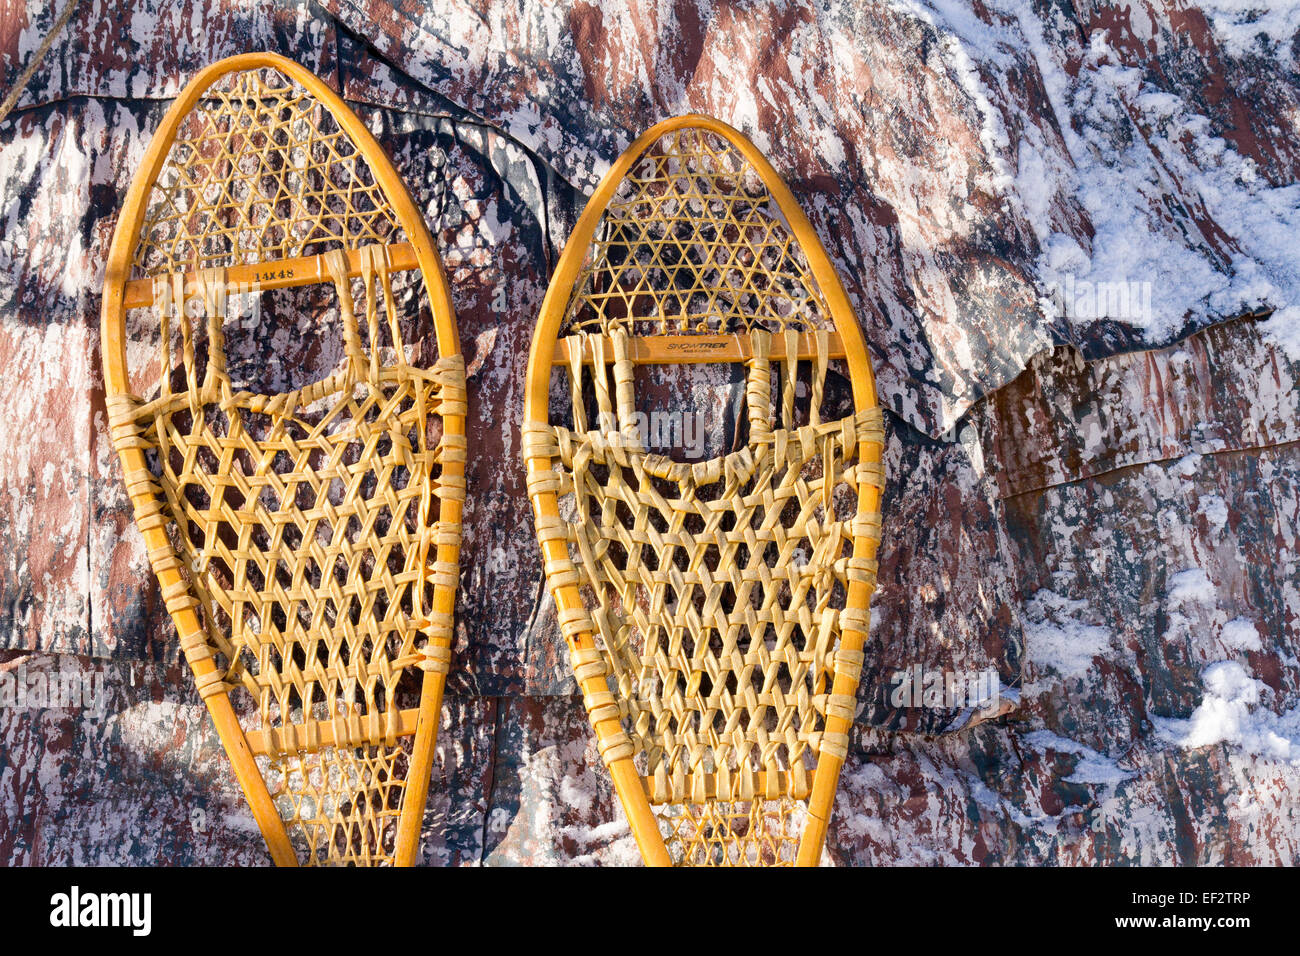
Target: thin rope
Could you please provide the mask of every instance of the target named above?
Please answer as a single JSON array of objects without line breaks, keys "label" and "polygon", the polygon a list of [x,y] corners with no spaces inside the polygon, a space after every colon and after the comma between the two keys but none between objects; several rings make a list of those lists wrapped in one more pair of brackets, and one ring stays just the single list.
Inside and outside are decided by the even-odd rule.
[{"label": "thin rope", "polygon": [[51,47],[53,41],[66,25],[74,8],[77,6],[78,0],[68,0],[53,27],[15,83],[13,88],[0,105],[0,123],[5,119],[14,106]]}]

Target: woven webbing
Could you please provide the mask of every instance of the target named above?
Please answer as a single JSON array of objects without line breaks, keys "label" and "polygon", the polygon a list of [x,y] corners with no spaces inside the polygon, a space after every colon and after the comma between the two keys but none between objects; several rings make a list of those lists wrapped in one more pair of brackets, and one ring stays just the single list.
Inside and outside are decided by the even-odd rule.
[{"label": "woven webbing", "polygon": [[310,849],[310,860],[340,865],[375,865],[389,862],[400,810],[405,793],[408,746],[405,740],[393,746],[380,745],[357,748],[327,748],[314,752],[278,754],[270,758],[266,776],[278,809],[297,845]]},{"label": "woven webbing", "polygon": [[783,796],[775,800],[717,801],[683,804],[666,808],[663,812],[667,847],[679,865],[711,867],[734,866],[794,866],[807,812],[803,803]]},{"label": "woven webbing", "polygon": [[259,263],[345,248],[398,242],[402,227],[363,155],[330,112],[305,89],[275,69],[267,68],[229,73],[208,90],[207,98],[185,117],[148,200],[148,217],[134,261],[141,275],[151,275],[216,266]]},{"label": "woven webbing", "polygon": [[[453,617],[435,611],[435,592],[457,587],[458,565],[436,559],[439,544],[459,545],[461,525],[440,520],[440,501],[464,499],[464,477],[444,475],[444,466],[465,460],[465,437],[443,433],[442,419],[466,413],[463,357],[443,356],[430,370],[410,364],[401,331],[405,316],[382,246],[405,238],[363,158],[322,105],[277,71],[266,69],[231,74],[186,118],[153,193],[136,258],[136,272],[152,278],[161,345],[154,397],[109,396],[113,443],[146,451],[148,467],[126,475],[128,490],[149,492],[135,501],[138,526],[167,528],[171,544],[148,555],[156,573],[177,568],[184,580],[162,596],[173,615],[194,609],[203,629],[180,636],[187,661],[212,660],[218,669],[199,683],[199,694],[247,693],[258,718],[245,732],[301,863],[373,863],[391,860],[423,671],[448,672]],[[225,366],[226,267],[322,253],[338,296],[345,362],[334,374],[294,392],[266,395],[235,389]],[[361,277],[350,280],[345,250],[360,256]],[[418,271],[401,277],[424,292]]]},{"label": "woven webbing", "polygon": [[832,328],[828,310],[803,253],[758,172],[728,141],[713,132],[687,127],[664,136],[637,161],[608,206],[569,303],[565,326],[569,332],[607,332],[618,326],[633,334],[744,332],[758,326],[774,333]]}]

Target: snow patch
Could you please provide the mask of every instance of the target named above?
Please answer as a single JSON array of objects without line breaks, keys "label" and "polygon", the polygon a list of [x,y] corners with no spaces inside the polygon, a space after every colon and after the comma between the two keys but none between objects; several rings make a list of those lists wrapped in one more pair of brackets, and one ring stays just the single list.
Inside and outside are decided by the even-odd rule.
[{"label": "snow patch", "polygon": [[1175,574],[1169,579],[1167,592],[1172,604],[1186,604],[1190,603],[1211,605],[1215,604],[1217,592],[1204,569],[1198,568],[1190,568]]},{"label": "snow patch", "polygon": [[1251,676],[1238,661],[1221,661],[1208,666],[1202,673],[1202,682],[1206,693],[1201,703],[1188,719],[1153,718],[1160,736],[1178,746],[1188,750],[1222,743],[1243,752],[1300,766],[1300,706],[1280,715],[1259,707],[1263,684]]},{"label": "snow patch", "polygon": [[1035,750],[1070,754],[1081,758],[1064,782],[1070,783],[1103,786],[1116,786],[1134,775],[1120,768],[1115,761],[1077,741],[1062,737],[1049,730],[1039,730],[1026,735],[1022,740]]},{"label": "snow patch", "polygon": [[1266,338],[1281,348],[1291,362],[1300,362],[1300,306],[1293,305],[1278,309],[1260,326]]},{"label": "snow patch", "polygon": [[1071,774],[1065,778],[1065,783],[1115,787],[1134,775],[1123,770],[1113,761],[1101,754],[1091,753],[1084,756],[1075,767]]},{"label": "snow patch", "polygon": [[1199,496],[1199,509],[1205,516],[1211,529],[1217,534],[1222,533],[1226,527],[1229,516],[1227,505],[1224,499],[1216,494]]},{"label": "snow patch", "polygon": [[1290,59],[1290,47],[1295,34],[1300,31],[1300,5],[1291,0],[1269,3],[1258,0],[1200,0],[1197,4],[1210,23],[1214,34],[1222,43],[1225,50],[1233,56],[1240,56],[1252,52]]},{"label": "snow patch", "polygon": [[1239,651],[1259,651],[1263,648],[1258,630],[1253,622],[1244,618],[1236,618],[1224,624],[1221,633],[1221,641],[1228,649]]},{"label": "snow patch", "polygon": [[[1273,187],[1260,175],[1256,163],[1213,132],[1214,125],[1189,102],[1153,84],[1111,47],[1111,30],[1097,28],[1070,50],[1047,28],[1037,7],[1026,0],[990,0],[990,7],[1018,25],[1024,43],[1035,60],[1060,131],[1068,164],[1058,161],[1059,146],[1042,141],[1030,121],[1017,151],[1016,180],[1008,195],[1021,208],[1043,247],[1037,266],[1043,289],[1085,289],[1085,296],[1068,296],[1061,311],[1081,326],[1106,316],[1145,330],[1151,344],[1159,344],[1178,332],[1189,318],[1233,315],[1268,304],[1281,310],[1270,329],[1293,357],[1300,355],[1300,324],[1293,304],[1300,303],[1300,266],[1291,252],[1292,238],[1300,227],[1300,183]],[[1230,54],[1271,46],[1273,54],[1289,58],[1290,40],[1300,22],[1300,4],[1275,12],[1254,0],[1210,0],[1206,15]],[[1185,229],[1198,217],[1209,217],[1231,237],[1231,245],[1219,249],[1189,241]],[[1093,228],[1088,238],[1050,212],[1060,203],[1078,202]],[[1141,293],[1142,307],[1121,315],[1100,300],[1121,301],[1135,282]],[[1166,201],[1172,192],[1204,208],[1171,215]],[[995,48],[1006,27],[985,26],[986,46]]]},{"label": "snow patch", "polygon": [[1111,643],[1111,632],[1106,628],[1085,623],[1077,618],[1088,606],[1085,602],[1068,599],[1047,588],[1037,592],[1026,604],[1024,629],[1029,660],[1039,666],[1050,668],[1062,677],[1071,678],[1084,676],[1092,665],[1094,658],[1104,653]]}]

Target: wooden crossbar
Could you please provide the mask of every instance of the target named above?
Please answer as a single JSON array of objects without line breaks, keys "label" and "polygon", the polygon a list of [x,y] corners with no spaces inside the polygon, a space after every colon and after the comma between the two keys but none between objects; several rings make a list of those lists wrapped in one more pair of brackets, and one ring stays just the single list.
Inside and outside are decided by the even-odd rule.
[{"label": "wooden crossbar", "polygon": [[[745,334],[699,335],[677,335],[629,336],[629,356],[635,365],[723,363],[744,362],[753,357],[750,337]],[[811,360],[817,356],[815,334],[804,333],[799,336],[798,359]],[[567,366],[570,360],[569,338],[559,338],[556,342],[552,365]],[[831,332],[828,337],[829,359],[845,359],[844,344],[838,332]],[[770,358],[775,361],[786,358],[784,336],[774,335],[771,340]],[[593,363],[592,348],[584,349],[583,363]],[[605,348],[605,362],[610,365],[614,361],[612,349]]]},{"label": "wooden crossbar", "polygon": [[[275,260],[247,265],[230,266],[226,270],[227,288],[241,285],[263,290],[273,290],[331,281],[323,254]],[[130,280],[125,286],[125,308],[146,308],[154,302],[153,278]],[[411,244],[403,242],[384,247],[390,271],[405,271],[420,268],[415,251]],[[348,261],[348,275],[354,278],[361,275],[360,251],[352,249],[344,251]],[[186,289],[198,291],[196,273],[189,271],[186,275]]]}]

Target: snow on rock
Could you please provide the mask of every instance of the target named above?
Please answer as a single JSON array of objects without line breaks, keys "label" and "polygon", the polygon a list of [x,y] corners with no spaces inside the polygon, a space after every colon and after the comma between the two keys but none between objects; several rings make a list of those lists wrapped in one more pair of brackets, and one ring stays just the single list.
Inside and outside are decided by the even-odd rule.
[{"label": "snow on rock", "polygon": [[1200,512],[1205,516],[1212,530],[1219,532],[1226,527],[1229,516],[1228,506],[1222,496],[1215,494],[1202,495],[1198,500]]},{"label": "snow on rock", "polygon": [[1062,678],[1082,677],[1094,663],[1094,659],[1105,652],[1111,641],[1111,633],[1106,628],[1082,621],[1079,615],[1087,610],[1088,604],[1081,600],[1070,600],[1047,588],[1035,593],[1026,606],[1025,631],[1030,661],[1053,671]]},{"label": "snow on rock", "polygon": [[1080,758],[1070,775],[1064,778],[1065,783],[1086,784],[1105,786],[1116,786],[1134,775],[1120,768],[1114,760],[1076,741],[1068,740],[1049,730],[1038,730],[1023,736],[1022,741],[1034,749],[1069,754]]},{"label": "snow on rock", "polygon": [[1293,39],[1300,31],[1300,6],[1285,2],[1269,4],[1254,0],[1204,0],[1198,5],[1210,20],[1216,37],[1222,40],[1227,51],[1238,56],[1255,52],[1277,59],[1279,67],[1296,67]]},{"label": "snow on rock", "polygon": [[1192,749],[1223,743],[1248,753],[1300,766],[1300,706],[1280,715],[1260,706],[1262,684],[1248,673],[1240,662],[1222,661],[1211,665],[1201,674],[1206,696],[1188,719],[1156,718],[1156,723],[1164,737],[1179,746]]},{"label": "snow on rock", "polygon": [[1269,338],[1281,346],[1292,361],[1300,362],[1300,304],[1296,305],[1288,305],[1275,311],[1263,325]]},{"label": "snow on rock", "polygon": [[1176,604],[1213,604],[1216,596],[1216,589],[1203,568],[1189,568],[1171,576],[1168,587],[1171,600]]},{"label": "snow on rock", "polygon": [[1234,618],[1223,625],[1220,638],[1224,645],[1232,650],[1243,651],[1262,651],[1262,643],[1258,629],[1252,621],[1244,618]]}]

